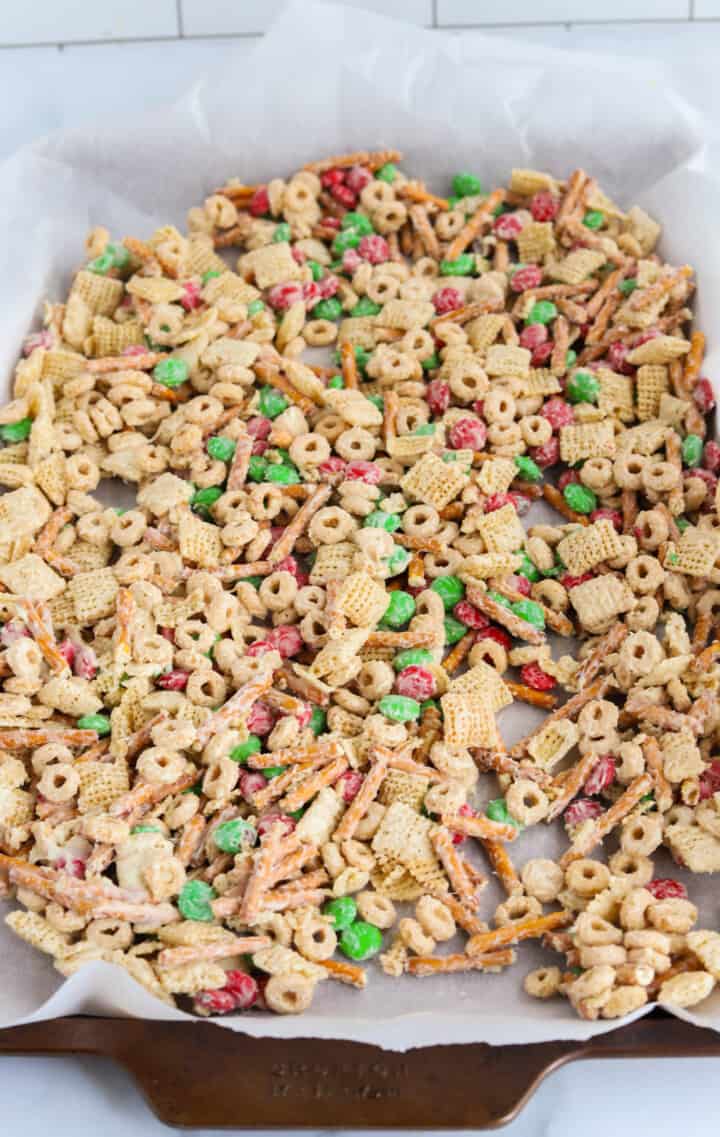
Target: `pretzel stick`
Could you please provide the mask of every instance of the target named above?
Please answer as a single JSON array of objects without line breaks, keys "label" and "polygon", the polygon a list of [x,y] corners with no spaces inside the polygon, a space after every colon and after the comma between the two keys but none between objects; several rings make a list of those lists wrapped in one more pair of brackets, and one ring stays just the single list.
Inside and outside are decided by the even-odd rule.
[{"label": "pretzel stick", "polygon": [[675,466],[680,476],[679,483],[669,493],[666,504],[673,516],[677,517],[682,513],[684,506],[684,495],[682,485],[682,457],[681,442],[679,436],[675,430],[671,430],[665,441],[666,455],[667,461]]},{"label": "pretzel stick", "polygon": [[467,591],[467,598],[472,604],[495,622],[500,624],[513,636],[535,645],[545,643],[545,634],[528,621],[524,620],[513,612],[489,597],[484,589],[475,584],[469,584]]},{"label": "pretzel stick", "polygon": [[266,670],[241,686],[223,705],[220,709],[210,716],[197,728],[196,741],[196,748],[204,747],[207,743],[218,731],[227,727],[248,713],[254,704],[272,684],[272,670]]},{"label": "pretzel stick", "polygon": [[200,847],[206,834],[207,826],[206,819],[200,814],[195,814],[183,827],[180,838],[176,846],[174,855],[185,867],[190,863]]},{"label": "pretzel stick", "polygon": [[518,829],[512,825],[494,821],[488,818],[480,816],[465,816],[458,814],[442,814],[442,824],[450,829],[478,839],[493,839],[511,842],[517,839]]},{"label": "pretzel stick", "polygon": [[428,886],[428,892],[448,908],[457,925],[472,935],[487,930],[487,924],[478,918],[474,911],[472,911],[450,893],[436,884]]},{"label": "pretzel stick", "polygon": [[474,630],[468,630],[463,636],[452,648],[446,657],[442,662],[442,666],[447,674],[452,675],[458,670],[469,653],[475,641],[476,637]]},{"label": "pretzel stick", "polygon": [[502,842],[492,839],[485,839],[480,841],[490,863],[491,867],[508,896],[523,891],[523,886],[507,851]]},{"label": "pretzel stick", "polygon": [[712,628],[712,620],[708,614],[701,614],[697,618],[693,633],[691,649],[693,654],[697,655],[702,652]]},{"label": "pretzel stick", "polygon": [[11,750],[34,749],[49,743],[56,743],[70,747],[79,747],[93,745],[98,739],[97,732],[93,730],[70,728],[66,729],[0,729],[0,750]]},{"label": "pretzel stick", "polygon": [[427,254],[437,260],[440,260],[440,246],[437,235],[430,221],[424,204],[419,203],[411,206],[409,210],[410,219],[422,243]]},{"label": "pretzel stick", "polygon": [[568,180],[565,194],[562,200],[556,216],[555,223],[558,230],[565,225],[570,217],[576,210],[581,200],[581,196],[589,176],[581,169],[576,169]]},{"label": "pretzel stick", "polygon": [[280,675],[288,687],[303,698],[319,706],[328,706],[330,699],[329,689],[312,675],[299,675],[285,666],[280,669]]},{"label": "pretzel stick", "polygon": [[441,828],[435,828],[430,835],[431,843],[458,899],[470,906],[477,906],[478,895],[469,878],[464,859],[457,852],[450,836],[447,831]]},{"label": "pretzel stick", "polygon": [[239,911],[240,918],[244,924],[249,926],[256,923],[262,907],[264,895],[268,890],[272,872],[278,858],[283,838],[284,828],[281,824],[274,824],[261,839],[260,848],[254,855],[253,867],[247,882]]},{"label": "pretzel stick", "polygon": [[159,953],[155,962],[160,969],[166,969],[183,966],[199,961],[221,959],[236,955],[249,954],[272,945],[272,940],[268,937],[260,935],[249,935],[247,936],[229,936],[220,940],[191,946],[182,946],[165,949]]},{"label": "pretzel stick", "polygon": [[346,757],[342,756],[335,759],[320,769],[308,775],[285,795],[280,804],[286,812],[294,812],[303,806],[324,787],[331,785],[343,774],[350,764]]},{"label": "pretzel stick", "polygon": [[415,761],[419,764],[426,761],[435,742],[440,740],[442,732],[442,719],[437,707],[426,707],[421,716],[418,733],[419,745],[415,751]]},{"label": "pretzel stick", "polygon": [[271,752],[251,754],[247,763],[249,767],[256,769],[265,769],[293,764],[300,764],[320,758],[326,761],[343,756],[344,751],[340,742],[335,739],[320,739],[307,745],[298,745]]},{"label": "pretzel stick", "polygon": [[49,666],[54,675],[60,675],[69,670],[69,665],[63,655],[59,652],[52,627],[52,622],[46,605],[41,602],[23,599],[16,602],[16,609]]},{"label": "pretzel stick", "polygon": [[417,977],[427,977],[441,974],[474,971],[497,971],[514,963],[517,955],[511,948],[474,956],[457,953],[445,956],[411,956],[408,960],[406,969],[408,973]]},{"label": "pretzel stick", "polygon": [[498,774],[504,774],[514,778],[522,777],[536,782],[543,787],[551,784],[552,778],[547,772],[529,762],[518,761],[505,752],[485,750],[477,747],[472,753],[479,769],[486,771],[492,770]]},{"label": "pretzel stick", "polygon": [[564,375],[567,370],[566,358],[569,345],[569,325],[565,316],[560,315],[555,319],[553,328],[554,344],[550,362],[550,368],[554,375]]},{"label": "pretzel stick", "polygon": [[[572,623],[567,617],[538,601],[532,601],[541,608],[546,623],[551,629],[564,636],[572,636],[575,630]],[[523,594],[512,588],[502,580],[492,579],[490,583],[490,587],[513,602],[520,602],[527,599]]]},{"label": "pretzel stick", "polygon": [[168,353],[148,351],[142,354],[138,354],[115,356],[108,356],[96,359],[92,359],[84,361],[84,368],[95,374],[101,374],[129,369],[143,371],[152,369],[162,360],[168,358]]},{"label": "pretzel stick", "polygon": [[516,683],[508,680],[504,680],[506,686],[515,699],[522,701],[530,705],[551,710],[555,708],[557,704],[557,698],[548,692],[539,691],[520,683]]},{"label": "pretzel stick", "polygon": [[332,488],[328,485],[323,484],[317,486],[297,512],[279,540],[268,554],[268,559],[271,565],[275,565],[292,553],[297,540],[307,527],[312,518],[331,496]]},{"label": "pretzel stick", "polygon": [[608,657],[618,650],[628,634],[629,630],[626,624],[617,621],[610,630],[597,641],[595,649],[580,665],[574,676],[575,683],[582,689],[593,680],[602,667]]},{"label": "pretzel stick", "polygon": [[559,927],[565,927],[573,921],[573,914],[563,909],[546,915],[528,918],[475,936],[468,941],[467,948],[468,955],[475,956],[529,939],[536,938]]},{"label": "pretzel stick", "polygon": [[616,268],[609,274],[585,306],[587,315],[590,319],[594,319],[598,314],[608,298],[614,294],[626,271],[622,268]]},{"label": "pretzel stick", "polygon": [[296,908],[319,907],[332,893],[329,889],[319,888],[317,889],[292,890],[278,889],[267,892],[262,900],[263,912],[278,912]]},{"label": "pretzel stick", "polygon": [[715,640],[708,645],[696,658],[690,665],[690,670],[697,674],[701,674],[711,666],[716,658],[720,655],[720,640]]},{"label": "pretzel stick", "polygon": [[387,164],[400,162],[403,156],[400,151],[392,150],[383,150],[374,152],[362,151],[349,153],[344,155],[335,155],[318,161],[307,163],[302,167],[305,170],[319,174],[334,168],[342,168],[357,165],[362,165],[374,172],[376,170]]},{"label": "pretzel stick", "polygon": [[397,436],[397,417],[399,409],[399,398],[397,394],[394,390],[388,390],[384,396],[383,433],[386,449],[389,449],[389,445]]},{"label": "pretzel stick", "polygon": [[670,292],[679,284],[693,275],[694,271],[687,263],[672,274],[662,276],[652,285],[643,289],[637,289],[629,299],[629,306],[634,309],[641,309],[650,307]]},{"label": "pretzel stick", "polygon": [[116,600],[116,636],[113,651],[113,657],[116,664],[121,666],[129,661],[132,655],[131,640],[131,632],[133,621],[136,615],[137,607],[133,593],[127,588],[118,589]]},{"label": "pretzel stick", "polygon": [[252,799],[253,807],[258,810],[264,809],[269,805],[276,801],[290,788],[297,782],[298,776],[312,771],[325,763],[325,758],[321,758],[298,765],[288,767],[285,772],[271,779],[263,789],[254,794]]},{"label": "pretzel stick", "polygon": [[555,779],[553,784],[558,790],[557,796],[554,798],[546,820],[550,822],[559,816],[579,792],[599,760],[599,756],[592,751],[587,751],[576,764],[562,775],[560,779]]},{"label": "pretzel stick", "polygon": [[124,819],[133,824],[136,817],[143,815],[151,806],[159,803],[167,797],[179,793],[196,783],[198,776],[197,770],[193,769],[172,783],[166,783],[157,785],[147,782],[141,782],[135,785],[132,789],[115,800],[107,811],[113,816]]},{"label": "pretzel stick", "polygon": [[328,878],[324,869],[301,876],[302,869],[311,861],[317,857],[318,851],[314,845],[300,844],[295,850],[286,854],[273,871],[270,883],[274,884],[281,882],[292,882],[293,886],[304,887],[315,887],[326,883]]},{"label": "pretzel stick", "polygon": [[65,525],[71,522],[74,516],[71,510],[66,507],[55,509],[38,535],[35,543],[34,550],[38,555],[45,557],[46,553],[51,549]]},{"label": "pretzel stick", "polygon": [[412,556],[407,569],[407,582],[410,588],[424,588],[426,583],[424,564],[422,557],[417,553]]},{"label": "pretzel stick", "polygon": [[253,438],[244,430],[236,440],[236,447],[228,474],[226,487],[228,491],[238,490],[244,487],[254,444]]},{"label": "pretzel stick", "polygon": [[419,630],[415,631],[408,630],[403,632],[377,631],[371,633],[365,644],[366,648],[385,647],[397,649],[408,647],[425,646],[434,646],[438,634],[434,631]]},{"label": "pretzel stick", "polygon": [[398,195],[402,198],[406,198],[416,203],[433,205],[442,211],[449,211],[450,205],[448,200],[430,193],[422,182],[415,181],[408,181],[398,189]]},{"label": "pretzel stick", "polygon": [[539,733],[551,723],[566,718],[572,718],[586,703],[595,698],[602,698],[610,685],[610,679],[606,677],[590,684],[571,698],[567,702],[547,716],[527,735],[511,748],[510,752],[513,757],[522,757],[526,752],[528,743]]},{"label": "pretzel stick", "polygon": [[359,989],[364,989],[367,985],[367,974],[366,970],[356,965],[341,961],[329,959],[330,960],[319,961],[319,965],[325,969],[329,978]]},{"label": "pretzel stick", "polygon": [[477,317],[498,310],[499,302],[476,302],[453,309],[431,319],[429,326],[431,332],[438,330],[443,324],[464,324]]},{"label": "pretzel stick", "polygon": [[271,688],[263,695],[263,701],[267,704],[287,715],[297,716],[306,714],[307,710],[307,702],[296,698],[285,691],[275,688]]},{"label": "pretzel stick", "polygon": [[[150,719],[141,727],[130,735],[125,742],[125,751],[124,756],[126,760],[131,760],[141,753],[150,743],[153,728],[168,717],[167,711],[161,711]],[[83,754],[83,758],[87,757]]]},{"label": "pretzel stick", "polygon": [[690,397],[701,371],[705,348],[705,335],[699,331],[693,331],[690,337],[690,350],[685,359],[681,383],[684,392]]},{"label": "pretzel stick", "polygon": [[555,486],[545,483],[542,488],[544,498],[556,511],[569,520],[585,526],[590,524],[589,518],[585,515],[572,510],[565,500],[562,494]]},{"label": "pretzel stick", "polygon": [[600,817],[582,826],[577,838],[563,855],[558,862],[562,868],[566,868],[573,861],[585,856],[610,833],[637,804],[643,796],[653,789],[653,780],[650,774],[646,772],[633,780],[619,799]]},{"label": "pretzel stick", "polygon": [[444,784],[448,782],[448,777],[434,768],[418,763],[411,758],[398,752],[392,752],[392,756],[388,761],[388,768],[422,777],[431,782],[439,784]]},{"label": "pretzel stick", "polygon": [[338,844],[352,838],[358,825],[365,815],[370,805],[375,798],[386,775],[392,752],[382,747],[375,747],[372,752],[373,764],[364,779],[357,794],[349,806],[334,832],[333,839]]},{"label": "pretzel stick", "polygon": [[442,556],[446,551],[445,545],[439,539],[429,536],[409,535],[397,533],[394,536],[395,541],[404,547],[413,550],[420,550],[432,553],[437,556]]},{"label": "pretzel stick", "polygon": [[480,233],[484,225],[489,222],[495,209],[504,199],[505,193],[504,189],[495,189],[484,201],[450,244],[445,254],[445,259],[452,261],[459,257],[467,247]]},{"label": "pretzel stick", "polygon": [[647,769],[652,778],[656,804],[659,812],[664,813],[670,808],[673,802],[673,794],[672,787],[664,774],[662,754],[656,738],[648,736],[643,743],[642,747]]},{"label": "pretzel stick", "polygon": [[341,367],[345,388],[349,389],[358,390],[360,383],[360,378],[357,363],[354,352],[354,346],[349,342],[344,342],[341,346],[340,352],[341,356]]}]

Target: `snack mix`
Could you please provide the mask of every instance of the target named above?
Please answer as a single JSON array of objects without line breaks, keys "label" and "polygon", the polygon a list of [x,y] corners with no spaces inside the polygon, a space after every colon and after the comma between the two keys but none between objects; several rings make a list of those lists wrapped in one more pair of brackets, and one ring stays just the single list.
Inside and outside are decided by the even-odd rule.
[{"label": "snack mix", "polygon": [[[515,945],[533,937],[561,957],[524,979],[529,996],[564,996],[584,1019],[617,1018],[654,1000],[687,1008],[707,997],[720,977],[720,933],[695,927],[698,913],[680,880],[655,875],[653,855],[662,848],[690,873],[720,872],[720,710],[719,445],[705,436],[714,393],[702,370],[704,335],[691,329],[692,269],[665,264],[655,251],[661,227],[637,205],[625,213],[580,169],[564,181],[531,169],[514,169],[508,187],[486,193],[473,173],[457,173],[447,200],[401,172],[395,151],[335,156],[258,187],[231,181],[189,212],[187,236],[168,224],[144,241],[93,228],[65,303],[47,304],[43,330],[26,339],[11,402],[0,411],[0,646],[0,895],[19,902],[5,922],[68,977],[89,960],[115,962],[158,998],[208,1016],[256,1008],[301,1013],[325,979],[365,988],[371,956],[389,976],[500,971],[516,961]],[[519,855],[525,828],[561,821],[568,837],[558,862]],[[547,712],[525,739],[505,747],[495,716],[518,699]],[[112,479],[134,489],[130,508],[112,508],[94,492]],[[506,896],[485,923],[480,901],[492,873]],[[535,502],[545,504],[538,523],[521,520]],[[478,809],[476,791],[488,785],[492,801]]]}]

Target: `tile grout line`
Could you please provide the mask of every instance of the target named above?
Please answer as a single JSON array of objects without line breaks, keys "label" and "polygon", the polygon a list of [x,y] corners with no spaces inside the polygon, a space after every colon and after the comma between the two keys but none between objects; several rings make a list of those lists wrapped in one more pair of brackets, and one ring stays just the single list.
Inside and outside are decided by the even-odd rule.
[{"label": "tile grout line", "polygon": [[438,6],[439,0],[432,0],[432,25],[433,29],[438,28]]},{"label": "tile grout line", "polygon": [[176,14],[179,38],[184,38],[183,12],[182,11],[182,0],[176,0]]}]

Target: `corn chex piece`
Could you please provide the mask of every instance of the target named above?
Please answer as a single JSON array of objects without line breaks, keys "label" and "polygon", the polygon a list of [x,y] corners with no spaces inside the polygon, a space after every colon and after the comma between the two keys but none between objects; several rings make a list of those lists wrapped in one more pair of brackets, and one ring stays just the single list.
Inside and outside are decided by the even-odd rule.
[{"label": "corn chex piece", "polygon": [[663,771],[666,777],[670,782],[678,784],[682,782],[687,778],[693,778],[701,774],[705,766],[701,753],[693,735],[689,731],[683,730],[678,732],[668,733],[662,738],[661,745],[663,761]]},{"label": "corn chex piece", "polygon": [[556,722],[551,722],[538,733],[528,744],[528,752],[535,762],[546,770],[550,770],[568,754],[576,744],[579,738],[579,729],[575,723],[569,719],[561,719]]},{"label": "corn chex piece", "polygon": [[673,856],[692,873],[713,873],[720,872],[720,840],[697,825],[673,825],[668,827],[664,840],[668,845]]},{"label": "corn chex piece", "polygon": [[602,253],[587,249],[577,249],[570,253],[561,261],[547,266],[547,272],[554,279],[562,283],[577,285],[595,273],[605,262],[605,257]]},{"label": "corn chex piece", "polygon": [[67,468],[65,455],[60,451],[56,451],[35,466],[34,471],[36,485],[54,505],[62,505],[65,501],[68,489]]},{"label": "corn chex piece", "polygon": [[43,494],[33,486],[24,486],[0,497],[0,534],[5,542],[36,533],[49,519],[51,511],[50,506]]},{"label": "corn chex piece", "polygon": [[433,824],[430,819],[422,816],[404,802],[395,801],[387,808],[382,821],[372,840],[371,847],[381,863],[395,862],[414,874],[417,866],[428,866],[435,869],[437,860],[429,835]]},{"label": "corn chex piece", "polygon": [[370,634],[371,628],[355,628],[344,633],[341,640],[332,641],[325,645],[315,658],[310,668],[311,673],[333,685],[339,671],[345,672],[349,665],[356,666],[356,671],[360,669],[361,664],[358,653]]},{"label": "corn chex piece", "polygon": [[66,588],[63,593],[53,599],[49,603],[49,609],[54,629],[64,629],[75,623],[77,619],[76,615],[74,602],[72,596]]},{"label": "corn chex piece", "polygon": [[526,376],[529,372],[530,368],[531,352],[525,348],[502,345],[493,345],[487,349],[484,367],[489,376]]},{"label": "corn chex piece", "polygon": [[242,268],[243,274],[249,273],[253,275],[258,288],[265,289],[279,283],[299,279],[301,275],[300,267],[293,258],[289,243],[285,242],[280,242],[267,245],[246,254],[242,259]]},{"label": "corn chex piece", "polygon": [[49,679],[41,688],[37,697],[43,705],[50,707],[75,718],[89,714],[93,714],[102,708],[102,703],[87,680],[77,677],[65,675]]},{"label": "corn chex piece", "polygon": [[458,496],[467,483],[468,477],[456,463],[445,463],[436,454],[428,453],[415,464],[401,480],[400,484],[404,493],[419,501],[432,506],[438,510],[442,509]]},{"label": "corn chex piece", "polygon": [[611,520],[602,519],[587,527],[581,527],[571,532],[558,543],[557,553],[570,575],[580,575],[603,561],[610,560],[620,555],[622,544]]},{"label": "corn chex piece", "polygon": [[227,272],[227,266],[221,257],[215,253],[212,238],[205,234],[193,234],[188,239],[186,245],[186,261],[189,274],[201,275],[213,270],[221,274]]},{"label": "corn chex piece", "polygon": [[66,951],[68,944],[67,939],[42,916],[34,911],[18,910],[10,913],[5,917],[5,923],[19,937],[39,950],[54,957],[61,957]]},{"label": "corn chex piece", "polygon": [[260,345],[254,342],[235,339],[228,337],[219,337],[202,353],[201,362],[209,368],[214,369],[227,364],[242,367],[251,367],[257,358],[260,350]]},{"label": "corn chex piece", "polygon": [[82,626],[94,623],[98,620],[110,615],[114,612],[118,586],[117,580],[112,568],[103,568],[98,571],[90,571],[77,574],[69,581],[67,590],[73,601],[77,623]]},{"label": "corn chex piece", "polygon": [[222,544],[219,527],[203,521],[187,510],[181,517],[178,526],[178,544],[181,556],[185,559],[206,568],[213,567],[219,563]]},{"label": "corn chex piece", "polygon": [[110,762],[91,762],[79,763],[76,767],[80,780],[80,788],[78,798],[78,810],[81,814],[107,811],[114,801],[129,790],[129,778],[127,762],[121,761]]},{"label": "corn chex piece", "polygon": [[61,594],[65,589],[65,581],[36,554],[31,553],[12,563],[0,568],[0,582],[17,595],[34,600],[47,601]]},{"label": "corn chex piece", "polygon": [[396,802],[401,802],[415,811],[419,812],[423,804],[426,793],[430,784],[428,779],[416,774],[412,774],[397,770],[390,769],[387,773],[380,788],[378,799],[383,805],[390,806]]},{"label": "corn chex piece", "polygon": [[344,580],[350,574],[357,549],[357,546],[349,542],[339,542],[333,545],[323,545],[318,548],[315,561],[310,572],[310,583],[317,585],[323,585],[334,580]]},{"label": "corn chex piece", "polygon": [[71,291],[70,296],[79,295],[92,314],[108,317],[112,315],[123,298],[124,287],[122,281],[86,270],[80,270],[75,277]]},{"label": "corn chex piece", "polygon": [[556,246],[552,222],[528,222],[516,238],[516,242],[520,260],[523,264],[540,262],[555,252]]},{"label": "corn chex piece", "polygon": [[42,362],[42,379],[50,379],[57,387],[70,379],[75,377],[86,368],[85,358],[80,354],[61,349],[52,349],[45,352]]},{"label": "corn chex piece", "polygon": [[663,563],[665,567],[671,571],[697,577],[707,577],[715,566],[720,550],[720,535],[714,530],[702,530],[690,525],[683,533],[677,544],[669,543]]},{"label": "corn chex piece", "polygon": [[128,347],[144,344],[144,330],[142,324],[138,321],[127,321],[121,324],[102,316],[96,316],[93,320],[91,335],[85,341],[84,346],[87,353],[96,358],[119,355]]},{"label": "corn chex piece", "polygon": [[513,702],[512,695],[496,669],[485,662],[481,661],[453,680],[450,685],[450,693],[454,695],[469,693],[474,697],[488,700],[495,711],[499,710]]},{"label": "corn chex piece", "polygon": [[660,397],[657,418],[666,424],[677,428],[683,424],[688,411],[692,404],[687,400],[679,398],[668,393],[663,393]]},{"label": "corn chex piece", "polygon": [[661,232],[661,226],[641,208],[635,204],[628,212],[626,218],[627,231],[633,236],[640,246],[642,252],[645,256],[653,251]]},{"label": "corn chex piece", "polygon": [[326,978],[327,974],[322,968],[291,949],[277,943],[253,953],[253,965],[271,975],[288,975],[295,974],[314,982]]},{"label": "corn chex piece", "polygon": [[653,454],[664,444],[668,434],[668,425],[661,418],[648,420],[623,432],[617,437],[617,447],[624,452],[631,451],[646,456]]},{"label": "corn chex piece", "polygon": [[387,449],[391,457],[405,465],[411,465],[432,448],[435,442],[434,435],[405,435],[388,440]]},{"label": "corn chex piece", "polygon": [[690,349],[690,343],[686,340],[675,336],[661,335],[640,345],[632,350],[627,357],[628,362],[634,365],[651,364],[665,364],[686,354]]},{"label": "corn chex piece", "polygon": [[35,801],[34,795],[25,790],[0,787],[0,826],[8,827],[25,825],[31,821],[34,815]]},{"label": "corn chex piece", "polygon": [[615,436],[612,423],[610,419],[595,423],[565,426],[560,428],[560,448],[562,461],[572,465],[581,460],[597,457],[614,458],[616,451]]},{"label": "corn chex piece", "polygon": [[172,994],[194,995],[204,990],[212,990],[223,986],[226,981],[224,968],[217,963],[205,961],[198,961],[178,967],[160,970],[160,981],[165,990]]},{"label": "corn chex piece", "polygon": [[462,747],[477,746],[488,748],[496,748],[503,745],[495,719],[495,714],[492,703],[487,692],[479,693],[471,689],[460,692],[452,691],[441,697],[444,729],[444,739],[447,745],[453,747]]},{"label": "corn chex piece", "polygon": [[611,575],[604,575],[582,583],[569,590],[569,598],[578,615],[581,624],[588,632],[600,632],[619,615],[635,607],[635,597],[625,581]]},{"label": "corn chex piece", "polygon": [[485,314],[474,319],[465,325],[465,330],[469,343],[475,352],[481,352],[490,347],[496,340],[506,322],[506,317],[501,314]]},{"label": "corn chex piece", "polygon": [[259,291],[235,273],[226,270],[217,277],[210,278],[203,287],[203,297],[210,304],[222,303],[223,300],[247,305],[260,296]]},{"label": "corn chex piece", "polygon": [[126,286],[129,293],[152,304],[169,304],[180,299],[184,294],[183,286],[175,280],[163,277],[149,277],[136,274],[129,279]]},{"label": "corn chex piece", "polygon": [[475,580],[483,580],[491,578],[502,578],[517,571],[522,562],[520,557],[512,553],[491,552],[491,553],[474,554],[465,558],[462,562],[458,571],[460,578],[465,584]]},{"label": "corn chex piece", "polygon": [[552,395],[561,391],[561,385],[558,378],[549,369],[539,368],[531,368],[527,375],[523,377],[523,394],[528,397]]},{"label": "corn chex piece", "polygon": [[346,580],[338,597],[337,607],[354,624],[361,627],[373,626],[383,617],[388,605],[388,596],[384,588],[379,584],[366,572],[360,571],[351,574]]},{"label": "corn chex piece", "polygon": [[509,187],[512,192],[523,197],[531,197],[539,191],[546,190],[556,193],[558,189],[558,182],[549,174],[529,168],[513,168],[510,179]]},{"label": "corn chex piece", "polygon": [[501,508],[484,515],[477,521],[477,530],[484,542],[489,553],[510,553],[522,546],[525,538],[524,530],[513,504],[509,503]]},{"label": "corn chex piece", "polygon": [[637,417],[642,421],[655,418],[659,415],[662,396],[669,390],[668,368],[661,364],[646,364],[639,367],[636,376]]},{"label": "corn chex piece", "polygon": [[633,396],[633,384],[631,378],[617,373],[607,368],[599,368],[596,373],[600,386],[597,405],[603,416],[615,414],[624,422],[632,421],[635,416]]},{"label": "corn chex piece", "polygon": [[486,494],[505,493],[518,473],[518,469],[512,460],[504,458],[492,458],[482,464],[477,481],[478,487]]},{"label": "corn chex piece", "polygon": [[165,598],[153,608],[153,616],[158,626],[175,628],[179,624],[204,610],[204,602],[202,592],[197,591],[186,597],[171,597]]},{"label": "corn chex piece", "polygon": [[403,330],[426,326],[435,314],[434,305],[428,301],[394,299],[386,302],[375,318],[376,325]]},{"label": "corn chex piece", "polygon": [[382,412],[361,391],[350,389],[326,389],[323,395],[324,404],[339,415],[346,422],[351,426],[357,426],[367,428],[381,425],[383,420]]},{"label": "corn chex piece", "polygon": [[339,324],[337,341],[340,346],[345,342],[361,347],[366,350],[372,350],[375,346],[375,317],[370,315],[365,317],[348,317]]},{"label": "corn chex piece", "polygon": [[390,862],[376,865],[375,869],[371,871],[370,880],[375,891],[391,900],[401,902],[410,902],[420,897],[425,889],[408,870],[401,866]]}]

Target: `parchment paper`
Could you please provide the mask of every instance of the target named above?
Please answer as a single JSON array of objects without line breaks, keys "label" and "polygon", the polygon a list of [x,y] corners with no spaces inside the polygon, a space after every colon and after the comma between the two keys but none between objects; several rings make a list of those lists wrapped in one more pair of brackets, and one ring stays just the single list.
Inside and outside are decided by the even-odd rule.
[{"label": "parchment paper", "polygon": [[[362,148],[397,147],[405,152],[406,165],[442,193],[457,169],[478,171],[487,187],[504,183],[512,166],[535,166],[563,176],[582,164],[628,208],[636,199],[664,223],[663,251],[671,262],[694,264],[699,282],[698,318],[710,341],[705,371],[712,377],[720,361],[713,321],[720,309],[720,258],[717,254],[716,136],[710,124],[666,84],[661,69],[645,62],[554,51],[492,36],[442,37],[360,11],[300,1],[289,6],[251,56],[219,77],[199,81],[179,103],[152,115],[52,136],[19,152],[0,167],[0,226],[6,271],[0,278],[0,366],[9,378],[23,335],[38,324],[43,298],[61,299],[81,259],[83,238],[90,225],[105,224],[115,236],[144,235],[168,220],[182,226],[186,210],[232,174],[252,183],[289,171],[313,157]],[[368,988],[362,993],[328,981],[321,985],[310,1013],[299,1019],[258,1013],[214,1022],[257,1036],[339,1037],[403,1050],[418,1046],[481,1041],[508,1045],[562,1038],[583,1039],[615,1027],[617,1022],[588,1023],[577,1019],[565,1001],[539,1002],[522,994],[522,977],[534,966],[558,961],[533,944],[520,946],[520,963],[503,974],[390,980],[372,963]],[[64,982],[47,959],[0,926],[0,1027],[79,1012],[181,1020],[189,1017],[158,1002],[115,966],[94,962]],[[558,825],[536,827],[514,843],[513,858],[519,866],[532,856],[557,854],[568,842]],[[701,926],[720,928],[720,888],[714,878],[689,877],[690,895],[701,907]],[[534,723],[536,713],[520,705],[502,713],[500,728],[510,744]],[[720,1031],[720,990],[697,1013],[682,1016]],[[494,882],[483,895],[482,916],[489,916],[502,896]],[[657,875],[679,875],[676,866],[658,856]],[[484,798],[496,794],[494,778],[482,778]]]}]

